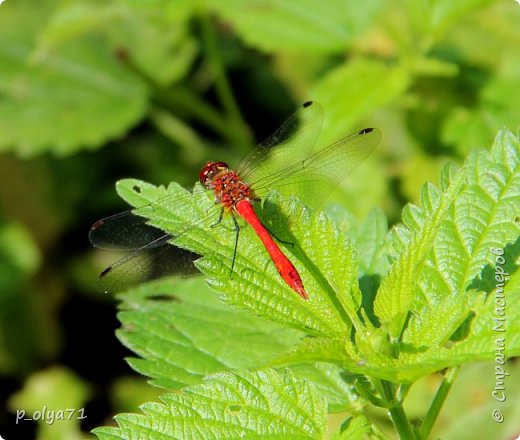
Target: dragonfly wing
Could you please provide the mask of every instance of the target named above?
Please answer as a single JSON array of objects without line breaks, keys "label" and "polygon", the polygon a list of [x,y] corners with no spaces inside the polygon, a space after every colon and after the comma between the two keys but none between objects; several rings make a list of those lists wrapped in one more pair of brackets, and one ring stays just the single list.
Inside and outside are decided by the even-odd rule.
[{"label": "dragonfly wing", "polygon": [[126,211],[101,219],[94,223],[89,232],[89,240],[93,246],[101,249],[122,250],[138,250],[145,247],[155,247],[160,246],[169,240],[171,236],[163,231],[147,224],[147,219],[143,217],[136,215],[131,211]]},{"label": "dragonfly wing", "polygon": [[317,103],[311,101],[304,104],[283,123],[280,128],[250,153],[237,165],[236,170],[239,176],[247,183],[257,182],[280,170],[280,166],[276,167],[276,163],[285,165],[304,159],[309,156],[319,137],[323,125],[324,113],[322,107]]},{"label": "dragonfly wing", "polygon": [[95,286],[96,290],[100,292],[112,292],[119,291],[137,284],[161,278],[168,275],[180,274],[184,276],[199,273],[193,263],[201,256],[177,247],[166,242],[162,242],[162,246],[152,247],[146,247],[138,249],[125,255],[101,272]]},{"label": "dragonfly wing", "polygon": [[[149,224],[149,219],[161,217],[174,223],[177,216],[182,217],[193,197],[198,196],[208,191],[201,188],[196,188],[192,191],[187,191],[181,188],[179,192],[169,193],[146,205],[116,214],[97,221],[92,226],[89,233],[89,240],[94,247],[115,250],[135,250],[160,246],[174,237]],[[204,223],[204,217],[197,221],[183,224],[176,223],[175,228],[176,232],[175,237],[179,236],[188,231],[200,223]],[[216,221],[210,217],[207,222]]]},{"label": "dragonfly wing", "polygon": [[254,182],[253,187],[257,194],[262,194],[274,189],[284,195],[291,194],[304,195],[307,202],[315,206],[320,206],[334,188],[363,162],[370,154],[381,139],[381,134],[379,130],[374,128],[367,128],[344,138],[329,146],[311,153],[308,157],[290,162],[280,163],[276,161],[273,166],[274,171],[259,180]]}]

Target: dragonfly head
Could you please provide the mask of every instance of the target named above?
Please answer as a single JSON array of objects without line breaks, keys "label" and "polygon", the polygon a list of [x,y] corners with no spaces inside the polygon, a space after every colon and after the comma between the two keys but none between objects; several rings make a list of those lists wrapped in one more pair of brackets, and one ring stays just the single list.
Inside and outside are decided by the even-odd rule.
[{"label": "dragonfly head", "polygon": [[228,164],[224,162],[217,162],[209,161],[201,170],[199,174],[199,179],[202,185],[207,188],[211,188],[214,178],[219,174],[223,172],[227,172],[229,168]]}]

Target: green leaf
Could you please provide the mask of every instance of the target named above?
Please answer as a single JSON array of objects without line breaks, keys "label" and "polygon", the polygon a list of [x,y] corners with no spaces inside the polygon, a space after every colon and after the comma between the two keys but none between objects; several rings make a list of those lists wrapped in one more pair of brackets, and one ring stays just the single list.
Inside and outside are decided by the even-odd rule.
[{"label": "green leaf", "polygon": [[450,26],[459,22],[461,18],[468,15],[475,10],[493,2],[493,0],[461,0],[457,2],[453,2],[449,0],[436,0],[427,2],[419,2],[409,1],[408,4],[414,20],[418,29],[422,29],[425,34],[438,37]]},{"label": "green leaf", "polygon": [[117,333],[120,340],[143,359],[129,359],[130,365],[137,371],[153,379],[152,384],[166,388],[173,389],[199,383],[205,375],[235,368],[257,368],[301,339],[301,333],[270,322],[263,321],[242,311],[234,309],[219,302],[200,277],[184,280],[166,279],[146,284],[120,295],[122,311],[118,316],[123,326]]},{"label": "green leaf", "polygon": [[520,42],[520,36],[517,31],[517,24],[520,17],[520,10],[515,2],[500,2],[492,1],[490,7],[485,7],[457,22],[457,26],[452,28],[445,42],[456,48],[462,67],[468,72],[463,60],[469,61],[472,65],[485,67],[491,73],[501,69],[508,65],[510,61],[518,58],[517,46]]},{"label": "green leaf", "polygon": [[60,155],[71,154],[81,148],[95,148],[108,141],[121,136],[143,116],[147,106],[147,92],[144,84],[120,64],[108,46],[93,37],[66,43],[57,52],[34,53],[34,40],[41,25],[30,25],[35,11],[30,2],[21,1],[6,5],[0,15],[0,75],[3,79],[0,83],[0,151],[13,150],[24,156],[32,156],[47,151]]},{"label": "green leaf", "polygon": [[[157,386],[172,389],[200,383],[205,375],[237,368],[253,370],[270,363],[271,359],[278,357],[299,341],[302,336],[300,332],[283,327],[278,324],[261,320],[244,311],[234,309],[219,301],[200,278],[178,280],[171,278],[145,284],[120,295],[122,311],[118,316],[124,327],[116,333],[123,344],[141,357],[126,359],[133,369],[151,378],[151,383]],[[327,399],[330,411],[337,411],[358,408],[362,405],[362,400],[354,394],[351,388],[340,376],[341,370],[338,366],[323,363],[315,364],[291,365],[295,377],[310,380]]]},{"label": "green leaf", "polygon": [[[402,365],[397,377],[417,374],[480,359],[488,359],[494,356],[496,334],[490,322],[496,312],[494,302],[497,286],[493,281],[496,262],[492,249],[503,249],[507,272],[511,275],[511,282],[516,278],[518,270],[515,262],[519,254],[520,225],[517,220],[520,213],[520,151],[518,139],[504,130],[497,137],[491,153],[479,151],[470,156],[461,170],[452,179],[447,172],[443,177],[443,193],[431,185],[425,185],[421,194],[422,208],[410,204],[403,213],[404,227],[397,228],[394,233],[394,245],[399,254],[382,283],[375,301],[375,311],[394,338],[402,337],[401,355],[396,365]],[[520,352],[520,343],[516,333],[519,298],[506,282],[505,289],[508,306],[509,337],[505,355],[512,356]],[[450,341],[456,330],[469,318],[473,315],[469,334],[460,341]],[[361,358],[367,366],[372,362],[383,362],[388,374],[392,363],[366,352]],[[411,313],[406,327],[401,335],[407,313]],[[488,293],[487,298],[474,287]]]},{"label": "green leaf", "polygon": [[359,5],[339,0],[333,0],[326,3],[315,0],[307,0],[296,2],[288,0],[257,0],[253,2],[241,0],[229,0],[225,2],[213,1],[208,2],[211,8],[221,17],[232,24],[236,33],[249,45],[265,51],[275,51],[338,52],[345,50],[364,31],[384,2],[377,0],[371,0]]},{"label": "green leaf", "polygon": [[389,264],[387,254],[388,221],[382,210],[378,209],[373,209],[365,221],[361,226],[354,240],[354,244],[360,256],[360,270],[368,274],[376,274],[382,277],[386,274]]},{"label": "green leaf", "polygon": [[[220,207],[215,205],[209,194],[197,184],[192,194],[174,183],[166,189],[128,178],[118,183],[118,191],[127,202],[134,206],[148,205],[134,212],[150,219],[149,223],[176,236],[181,233],[172,243],[204,256],[196,264],[210,279],[210,283],[220,294],[220,298],[241,308],[248,309],[258,316],[290,326],[308,333],[342,335],[351,327],[349,319],[357,319],[355,312],[359,306],[360,296],[357,286],[357,257],[353,248],[326,216],[316,216],[295,199],[288,202],[274,195],[255,210],[271,231],[279,231],[283,240],[294,245],[281,243],[283,249],[291,259],[302,276],[310,297],[309,301],[304,301],[285,283],[276,270],[268,255],[251,228],[242,226],[232,277],[230,273],[234,253],[235,233],[232,219],[227,216],[219,227],[210,227],[218,221]],[[176,200],[175,208],[169,203],[160,200]],[[299,219],[289,223],[288,219]]]},{"label": "green leaf", "polygon": [[[75,3],[65,5],[54,13],[49,23],[38,38],[40,51],[51,51],[72,40],[77,39],[94,32],[108,36],[114,50],[123,51],[149,78],[153,78],[158,85],[166,86],[186,76],[197,51],[195,41],[188,36],[188,23],[180,23],[168,14],[158,14],[158,8],[131,7],[127,4],[115,2],[104,5],[87,3]],[[169,9],[163,4],[164,9]]]},{"label": "green leaf", "polygon": [[319,140],[324,144],[328,144],[344,136],[359,120],[381,107],[399,98],[406,90],[411,79],[407,70],[399,66],[391,66],[379,61],[364,59],[356,59],[330,70],[313,88],[310,93],[311,97],[322,104],[327,110],[327,117],[325,121],[323,135]]},{"label": "green leaf", "polygon": [[263,370],[253,373],[241,371],[237,372],[216,374],[206,378],[203,384],[187,388],[175,394],[167,394],[162,397],[162,403],[148,403],[141,406],[142,414],[122,414],[115,417],[119,428],[99,428],[93,431],[101,439],[145,438],[149,439],[180,438],[207,439],[211,432],[211,438],[239,438],[250,439],[267,438],[322,439],[326,429],[326,402],[309,382],[295,379],[288,370],[282,375],[272,370]]},{"label": "green leaf", "polygon": [[15,223],[6,224],[0,222],[0,257],[2,261],[0,276],[0,291],[4,293],[13,287],[9,281],[18,281],[18,279],[27,274],[32,274],[37,270],[41,263],[41,256],[37,247],[27,230],[20,225]]},{"label": "green leaf", "polygon": [[347,412],[357,412],[361,411],[366,402],[343,377],[344,371],[340,366],[334,364],[321,362],[311,363],[291,365],[290,368],[295,377],[306,380],[312,383],[316,388],[327,400],[329,413]]},{"label": "green leaf", "polygon": [[358,415],[360,416],[351,417],[342,425],[340,431],[336,432],[331,438],[331,440],[363,440],[367,438],[370,434],[374,434],[371,427],[367,417],[363,415]]},{"label": "green leaf", "polygon": [[9,374],[24,376],[34,370],[36,364],[43,358],[51,356],[57,348],[55,332],[45,308],[45,297],[27,282],[35,274],[41,266],[41,256],[39,247],[27,229],[18,223],[6,223],[0,222],[0,374],[7,376]]},{"label": "green leaf", "polygon": [[375,311],[384,324],[388,327],[390,335],[395,339],[399,336],[412,303],[416,300],[415,291],[417,284],[417,275],[421,272],[427,256],[431,249],[436,234],[462,184],[462,172],[459,173],[454,182],[442,198],[437,194],[438,190],[432,185],[425,185],[423,193],[428,194],[425,199],[435,201],[435,205],[426,207],[424,213],[413,205],[408,205],[402,215],[408,230],[397,229],[396,234],[404,235],[406,232],[407,238],[398,237],[398,241],[406,243],[397,260],[391,267],[386,278],[382,282],[375,301]]},{"label": "green leaf", "polygon": [[[494,263],[494,257],[491,248],[504,248],[519,238],[520,226],[514,219],[520,212],[520,152],[518,141],[512,134],[505,131],[498,135],[491,154],[481,151],[470,156],[465,165],[464,187],[457,196],[452,209],[439,229],[431,254],[424,268],[424,272],[417,277],[418,297],[426,299],[417,302],[417,315],[411,320],[412,328],[418,321],[423,329],[435,325],[433,321],[440,323],[444,330],[437,332],[429,331],[430,337],[445,339],[450,337],[450,326],[456,325],[457,320],[463,321],[466,313],[464,303],[478,302],[475,294],[468,290],[478,277],[484,277],[486,266]],[[451,320],[442,320],[434,315],[445,313],[451,306],[459,308],[460,313],[453,312]],[[416,343],[420,341],[424,344],[430,342],[426,336],[416,332],[414,338]],[[427,308],[428,313],[423,314]]]},{"label": "green leaf", "polygon": [[[467,154],[473,147],[486,145],[497,130],[505,126],[511,129],[518,129],[518,119],[515,114],[517,103],[520,99],[519,82],[513,71],[509,75],[494,76],[480,91],[480,100],[476,108],[455,107],[448,116],[442,130],[442,138],[444,142],[455,145],[461,154]],[[520,57],[515,62],[517,68],[520,67]]]}]

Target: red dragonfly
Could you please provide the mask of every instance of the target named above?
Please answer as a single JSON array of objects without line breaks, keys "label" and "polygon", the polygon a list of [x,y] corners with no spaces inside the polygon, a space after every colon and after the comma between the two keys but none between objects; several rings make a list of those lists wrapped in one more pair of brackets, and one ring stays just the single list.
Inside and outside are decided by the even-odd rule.
[{"label": "red dragonfly", "polygon": [[180,210],[187,201],[181,196],[176,198],[172,195],[145,207],[114,215],[98,221],[91,227],[89,238],[94,247],[133,249],[132,253],[107,268],[100,274],[100,278],[106,278],[116,270],[130,263],[141,251],[156,248],[182,236],[195,227],[216,225],[221,222],[225,213],[231,213],[235,228],[235,243],[231,271],[234,267],[240,228],[235,216],[241,217],[252,227],[265,247],[281,277],[289,287],[304,299],[309,298],[300,275],[293,264],[282,251],[255,213],[253,203],[268,195],[273,190],[283,194],[299,193],[304,187],[311,188],[322,202],[334,187],[357,167],[374,149],[382,137],[378,129],[366,128],[342,139],[323,149],[315,149],[323,121],[323,111],[317,103],[306,102],[269,138],[244,158],[233,171],[225,162],[208,161],[199,174],[199,179],[205,191],[213,191],[215,199],[215,209],[219,210],[218,219],[214,211],[198,221],[181,226],[176,234],[165,233],[146,223],[147,214],[156,207],[167,206],[170,212]]}]

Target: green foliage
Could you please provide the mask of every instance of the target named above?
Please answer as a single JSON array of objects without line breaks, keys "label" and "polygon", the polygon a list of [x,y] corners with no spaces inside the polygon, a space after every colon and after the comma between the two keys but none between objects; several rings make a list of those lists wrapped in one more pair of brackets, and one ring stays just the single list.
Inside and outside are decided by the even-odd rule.
[{"label": "green foliage", "polygon": [[29,378],[24,387],[10,398],[8,404],[13,410],[24,411],[25,417],[31,417],[39,412],[39,416],[36,421],[38,426],[37,433],[38,438],[46,439],[57,438],[80,438],[81,433],[80,426],[81,421],[88,417],[85,412],[84,404],[91,392],[89,388],[77,375],[62,367],[55,367],[33,375]]},{"label": "green foliage", "polygon": [[221,2],[217,1],[208,1],[211,8],[223,18],[234,26],[237,33],[246,43],[259,49],[267,51],[308,51],[321,53],[340,52],[354,42],[370,23],[374,16],[381,8],[383,2],[379,0],[367,1],[363,8],[359,8],[356,4],[336,0],[326,3],[307,0],[296,3],[285,0],[250,2],[236,0]]},{"label": "green foliage", "polygon": [[[214,294],[199,277],[185,280],[166,279],[143,285],[121,296],[123,311],[118,315],[124,327],[118,331],[118,336],[125,345],[141,357],[128,360],[134,369],[151,378],[154,385],[169,389],[175,389],[200,383],[206,375],[229,369],[254,369],[264,366],[300,340],[304,334],[274,322],[269,322],[254,317],[249,313],[228,307],[216,299]],[[310,380],[327,399],[330,408],[337,412],[357,405],[352,397],[350,387],[340,378],[341,369],[333,365],[318,363],[297,365],[292,373],[299,378]]]},{"label": "green foliage", "polygon": [[[136,180],[122,180],[117,189],[132,206],[142,206],[173,194],[184,201],[184,212],[160,211],[149,213],[152,223],[170,232],[210,211],[210,217],[176,242],[203,255],[198,264],[212,289],[199,280],[170,280],[140,287],[122,296],[120,340],[137,354],[129,364],[156,385],[150,395],[128,390],[132,402],[154,399],[155,393],[175,390],[196,406],[201,404],[190,390],[213,386],[217,372],[229,379],[248,376],[261,384],[261,374],[302,386],[331,412],[347,412],[340,427],[330,424],[325,435],[320,411],[307,415],[310,436],[339,438],[390,437],[395,429],[402,438],[427,437],[438,415],[440,424],[431,437],[513,437],[516,427],[506,423],[490,433],[493,422],[476,411],[458,426],[459,417],[445,418],[439,410],[461,365],[493,358],[497,333],[489,323],[496,313],[495,248],[504,249],[505,269],[511,274],[504,288],[507,300],[506,356],[518,355],[518,153],[518,140],[507,131],[519,129],[520,8],[515,1],[490,0],[374,1],[266,0],[66,0],[5,0],[0,6],[0,173],[4,181],[0,188],[0,371],[8,384],[32,378],[41,364],[69,362],[71,349],[84,351],[77,361],[113,402],[107,378],[121,374],[102,350],[109,341],[102,318],[112,296],[96,294],[92,285],[97,271],[114,260],[107,253],[90,251],[84,234],[93,221],[123,208],[111,189],[112,182],[128,175],[153,183],[176,181],[165,189]],[[203,162],[222,159],[232,165],[299,105],[309,99],[321,102],[326,116],[319,142],[321,147],[363,127],[378,127],[384,135],[379,147],[357,172],[338,186],[324,214],[315,209],[303,188],[268,198],[257,210],[263,222],[285,242],[280,245],[302,275],[311,297],[304,302],[284,284],[250,228],[242,227],[235,270],[229,278],[234,235],[229,217],[217,228],[208,227],[219,216],[212,199],[196,189],[194,194],[180,188],[192,185]],[[432,407],[427,408],[431,386],[413,398],[423,406],[406,405],[419,380],[433,379],[427,374],[445,369]],[[452,388],[451,395],[489,395],[490,388],[477,373],[466,388]],[[99,429],[107,439],[124,435],[116,428]],[[146,415],[128,418],[155,424],[154,414],[147,409]],[[5,417],[0,417],[0,434],[7,438],[20,436],[4,430]],[[386,415],[378,419],[369,408],[383,406]],[[167,398],[156,409],[167,411],[172,401]],[[104,422],[89,417],[84,429]],[[492,151],[481,152],[499,133]],[[261,397],[269,399],[272,392],[262,385]],[[512,404],[507,415],[513,421],[516,408]],[[94,373],[101,364],[106,377]],[[252,413],[241,410],[235,420]]]},{"label": "green foliage", "polygon": [[[37,312],[41,304],[41,299],[26,293],[24,287],[30,277],[36,273],[41,264],[41,256],[27,229],[18,224],[0,223],[0,372],[4,375],[14,374],[19,375],[30,371],[32,363],[36,357],[53,351],[55,347],[53,329],[46,326],[46,317]],[[16,338],[9,337],[10,335],[20,335]]]},{"label": "green foliage", "polygon": [[143,86],[132,73],[122,68],[109,50],[101,50],[95,39],[76,40],[63,45],[59,52],[49,51],[34,51],[33,42],[38,28],[31,23],[27,27],[26,32],[22,34],[17,26],[16,14],[22,14],[26,8],[32,14],[36,11],[24,1],[10,5],[0,15],[2,34],[0,50],[0,74],[3,78],[0,91],[3,98],[0,105],[0,130],[2,134],[0,145],[1,150],[15,147],[18,153],[25,156],[31,156],[50,149],[58,155],[68,155],[80,146],[94,147],[121,135],[143,115],[146,108],[146,95]]},{"label": "green foliage", "polygon": [[[352,244],[329,218],[302,206],[297,199],[285,200],[276,195],[266,200],[258,212],[276,231],[282,224],[296,246],[284,246],[300,272],[309,293],[309,301],[302,301],[281,279],[251,231],[244,230],[236,258],[235,275],[229,276],[234,241],[224,228],[211,228],[195,220],[212,208],[213,203],[197,185],[192,195],[172,183],[167,189],[129,179],[118,183],[119,194],[136,207],[151,204],[134,212],[149,217],[149,223],[175,235],[188,222],[198,224],[171,242],[204,256],[196,262],[221,300],[245,311],[236,311],[211,300],[196,281],[169,286],[168,281],[145,286],[124,295],[120,318],[125,328],[118,334],[122,342],[145,359],[131,359],[130,364],[162,388],[182,388],[182,402],[197,413],[205,404],[198,383],[210,386],[216,376],[203,377],[216,372],[233,371],[229,377],[242,377],[244,369],[255,370],[265,365],[294,368],[294,375],[317,381],[317,389],[328,398],[330,408],[352,405],[361,397],[379,405],[396,405],[389,396],[377,389],[377,383],[410,384],[432,372],[480,360],[495,358],[497,332],[489,322],[496,313],[495,248],[503,249],[510,279],[503,288],[508,303],[505,357],[520,355],[520,297],[509,287],[520,277],[517,269],[520,204],[520,141],[510,133],[502,130],[490,152],[475,150],[459,170],[446,166],[442,173],[440,189],[428,183],[421,190],[421,206],[408,205],[403,212],[403,223],[386,236],[386,219],[376,210],[353,236],[364,258],[361,265]],[[177,420],[178,397],[167,396],[163,406],[143,406],[144,416],[119,416],[119,429],[102,429],[98,434],[120,436],[142,433],[138,425],[154,432],[177,432],[186,437],[195,429],[207,429],[218,437],[232,434],[235,423],[224,415],[220,404],[212,413],[219,423],[210,430],[206,413],[201,414],[201,424]],[[361,267],[361,274],[382,276],[372,305],[363,299],[357,277]],[[362,417],[350,421],[340,435],[368,432],[372,429]],[[336,377],[341,370],[349,390],[322,380],[327,371]],[[170,210],[165,198],[186,200],[185,212]],[[266,394],[261,387],[253,392],[254,400],[271,398],[274,406],[279,398]],[[224,409],[229,405],[227,389],[213,391],[212,399],[224,399]],[[319,438],[320,428],[306,432],[310,438]],[[197,298],[190,297],[182,289],[197,293]],[[315,402],[314,391],[308,390],[311,402]],[[251,379],[260,381],[264,370]],[[384,255],[392,259],[389,268]],[[263,319],[251,318],[247,311]],[[258,431],[246,435],[254,438]],[[281,421],[279,429],[287,429]]]},{"label": "green foliage", "polygon": [[270,438],[321,439],[325,430],[326,414],[326,402],[309,382],[296,380],[288,370],[283,376],[271,370],[262,370],[253,373],[249,372],[220,373],[207,377],[203,384],[187,388],[181,393],[163,395],[161,404],[149,403],[142,406],[144,415],[123,414],[116,417],[120,428],[98,428],[95,432],[100,439],[133,438],[144,435],[148,438],[183,438],[190,437],[199,438],[201,434],[206,438]]},{"label": "green foliage", "polygon": [[[214,37],[203,30],[201,43],[190,30],[190,20],[206,22],[203,16],[212,13],[231,27],[236,37],[247,45],[278,57],[281,75],[290,76],[289,88],[299,84],[299,94],[319,100],[327,108],[330,119],[323,140],[330,141],[342,135],[361,118],[377,109],[400,101],[420,113],[429,113],[432,121],[437,120],[441,139],[465,154],[472,145],[486,145],[503,123],[515,124],[514,111],[518,91],[516,73],[520,61],[517,52],[512,50],[518,40],[513,17],[518,11],[488,0],[453,2],[441,1],[423,4],[401,1],[399,6],[379,0],[364,2],[362,8],[354,2],[333,2],[247,1],[153,2],[116,0],[106,3],[69,2],[61,5],[48,1],[40,2],[38,11],[33,10],[29,1],[21,0],[4,5],[0,18],[2,94],[0,149],[11,149],[25,157],[48,151],[67,156],[82,148],[96,148],[121,136],[156,111],[148,102],[163,102],[180,119],[195,118],[230,140],[248,142],[242,119],[229,98],[226,84],[222,82],[218,87],[228,115],[223,117],[196,96],[206,88],[205,80],[190,82],[190,74],[196,57],[207,53],[213,61]],[[183,123],[170,135],[181,143],[199,143],[199,136]],[[350,50],[357,55],[350,63],[330,61],[330,56]],[[460,65],[473,63],[473,56],[478,63],[469,75],[454,79]],[[445,96],[450,90],[467,93],[452,106],[455,97]],[[455,44],[457,55],[444,49],[447,41]],[[283,59],[298,61],[301,53],[314,56],[298,62],[284,63]],[[414,90],[413,85],[421,82],[426,85],[423,94]],[[431,97],[428,90],[442,90]],[[381,30],[371,31],[377,21]],[[429,111],[423,105],[431,98]],[[447,76],[444,84],[434,82]],[[501,30],[490,35],[489,28]],[[164,122],[156,127],[165,131]]]}]

